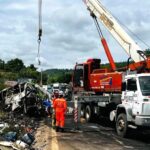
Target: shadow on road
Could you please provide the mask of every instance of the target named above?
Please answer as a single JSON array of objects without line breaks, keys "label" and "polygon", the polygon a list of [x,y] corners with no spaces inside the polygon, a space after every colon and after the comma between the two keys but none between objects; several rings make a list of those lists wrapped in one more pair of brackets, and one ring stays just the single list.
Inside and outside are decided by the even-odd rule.
[{"label": "shadow on road", "polygon": [[[143,142],[147,144],[150,144],[150,129],[145,130],[139,129],[133,129],[129,128],[128,133],[126,139],[135,140],[141,142]],[[110,122],[110,121],[104,118],[102,119],[97,120],[99,121],[94,121],[94,123],[97,123],[104,128],[105,131],[109,130],[107,131],[110,131],[111,130],[113,134],[117,136],[116,132],[115,131],[115,124],[114,122]]]}]

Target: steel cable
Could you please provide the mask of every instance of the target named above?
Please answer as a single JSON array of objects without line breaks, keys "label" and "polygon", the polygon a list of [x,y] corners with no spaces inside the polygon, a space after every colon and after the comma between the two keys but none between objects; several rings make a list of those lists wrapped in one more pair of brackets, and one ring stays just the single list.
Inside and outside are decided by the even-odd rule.
[{"label": "steel cable", "polygon": [[38,65],[41,65],[40,58],[40,48],[42,33],[42,0],[39,0],[38,7],[38,15],[39,19],[38,17],[38,24],[39,22],[38,27],[38,51],[37,55],[38,61]]}]

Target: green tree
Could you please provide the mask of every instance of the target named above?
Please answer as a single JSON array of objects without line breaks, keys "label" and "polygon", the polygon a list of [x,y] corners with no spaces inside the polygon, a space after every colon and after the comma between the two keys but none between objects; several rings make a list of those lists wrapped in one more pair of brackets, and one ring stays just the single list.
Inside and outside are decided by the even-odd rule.
[{"label": "green tree", "polygon": [[36,71],[38,69],[33,65],[35,64],[29,64],[31,65],[27,68],[29,68],[33,71]]},{"label": "green tree", "polygon": [[31,78],[37,80],[38,80],[38,79],[40,75],[40,73],[36,71],[35,70],[30,68],[30,65],[29,67],[22,69],[20,73],[19,72],[19,77],[22,78]]},{"label": "green tree", "polygon": [[70,83],[70,82],[72,78],[72,73],[66,73],[64,76],[64,82],[66,83]]},{"label": "green tree", "polygon": [[6,70],[8,71],[15,72],[19,72],[24,68],[25,68],[23,61],[20,59],[16,58],[14,59],[13,59],[7,62],[5,66],[6,66]]},{"label": "green tree", "polygon": [[71,80],[72,72],[66,72],[65,74],[64,70],[62,71],[61,69],[59,73],[58,72],[54,74],[52,74],[48,76],[48,84],[57,82],[62,83],[69,83]]},{"label": "green tree", "polygon": [[147,57],[149,57],[150,55],[150,49],[146,49],[144,52]]},{"label": "green tree", "polygon": [[17,80],[19,77],[17,73],[8,72],[4,74],[3,77],[5,80]]}]

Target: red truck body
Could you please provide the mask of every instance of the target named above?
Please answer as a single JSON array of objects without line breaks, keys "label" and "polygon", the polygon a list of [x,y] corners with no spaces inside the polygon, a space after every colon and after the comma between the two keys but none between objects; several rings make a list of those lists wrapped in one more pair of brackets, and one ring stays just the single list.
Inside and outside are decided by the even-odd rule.
[{"label": "red truck body", "polygon": [[116,92],[121,92],[122,82],[122,72],[115,72],[108,69],[101,69],[100,60],[98,59],[88,59],[86,63],[80,64],[76,64],[75,71],[74,69],[73,81],[73,85],[74,89],[77,89],[74,91],[81,91],[81,89],[85,91],[92,91],[96,93],[100,93],[107,92],[105,93]]},{"label": "red truck body", "polygon": [[[107,73],[95,73],[95,70],[90,76],[90,87],[93,91],[98,92],[121,92],[122,80],[122,73],[117,72]],[[99,70],[100,72],[102,71],[100,70]]]}]

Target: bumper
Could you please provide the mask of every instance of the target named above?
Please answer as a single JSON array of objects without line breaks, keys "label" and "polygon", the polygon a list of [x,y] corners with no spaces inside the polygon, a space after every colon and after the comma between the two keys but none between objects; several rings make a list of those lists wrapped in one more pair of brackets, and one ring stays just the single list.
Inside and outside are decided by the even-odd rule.
[{"label": "bumper", "polygon": [[150,127],[150,116],[136,116],[135,120],[135,124],[139,126],[141,126]]}]

